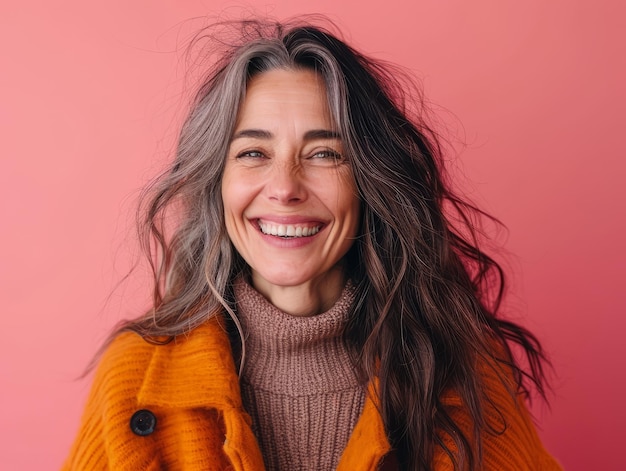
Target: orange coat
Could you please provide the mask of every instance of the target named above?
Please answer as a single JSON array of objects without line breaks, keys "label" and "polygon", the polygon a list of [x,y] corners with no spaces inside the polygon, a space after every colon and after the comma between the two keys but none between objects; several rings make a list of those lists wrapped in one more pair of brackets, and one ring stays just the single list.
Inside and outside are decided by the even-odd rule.
[{"label": "orange coat", "polygon": [[[217,318],[213,318],[186,336],[182,336],[167,345],[152,345],[133,333],[123,333],[109,347],[101,360],[81,423],[79,433],[62,470],[92,471],[105,470],[212,470],[259,471],[264,469],[263,458],[250,426],[251,420],[243,408],[229,340]],[[493,471],[560,470],[560,466],[544,451],[524,405],[512,399],[499,380],[494,379],[488,393],[507,421],[508,427],[502,435],[484,435],[484,469]],[[376,470],[390,449],[381,418],[373,401],[368,394],[361,417],[356,425],[338,466],[338,471]],[[446,402],[459,426],[470,425],[457,397],[450,397]],[[434,469],[441,471],[453,469],[445,453],[438,451],[434,460]],[[143,435],[138,434],[135,412],[147,409],[148,418],[156,419],[156,423],[139,423]]]}]

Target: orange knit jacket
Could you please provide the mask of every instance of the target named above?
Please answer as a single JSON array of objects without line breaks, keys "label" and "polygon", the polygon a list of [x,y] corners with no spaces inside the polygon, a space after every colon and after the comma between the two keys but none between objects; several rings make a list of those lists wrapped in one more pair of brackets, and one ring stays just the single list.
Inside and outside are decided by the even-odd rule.
[{"label": "orange knit jacket", "polygon": [[[167,345],[152,345],[133,333],[123,333],[108,348],[100,363],[81,423],[78,436],[62,469],[83,471],[114,470],[211,470],[264,471],[263,457],[250,427],[251,420],[242,405],[238,379],[228,338],[219,318],[215,317],[186,336],[182,336]],[[506,431],[497,435],[485,432],[483,439],[485,471],[561,470],[560,465],[543,449],[523,402],[513,400],[499,379],[487,376],[488,395],[500,413],[487,409],[487,418],[501,424],[501,416],[506,420]],[[338,471],[376,470],[391,449],[385,433],[381,417],[370,393],[338,466]],[[144,435],[137,435],[131,428],[133,414],[140,410],[149,410],[157,424]],[[456,422],[469,430],[469,420],[457,397],[452,396],[444,400]],[[434,457],[433,468],[438,471],[453,471],[453,466],[445,453],[439,449]]]}]

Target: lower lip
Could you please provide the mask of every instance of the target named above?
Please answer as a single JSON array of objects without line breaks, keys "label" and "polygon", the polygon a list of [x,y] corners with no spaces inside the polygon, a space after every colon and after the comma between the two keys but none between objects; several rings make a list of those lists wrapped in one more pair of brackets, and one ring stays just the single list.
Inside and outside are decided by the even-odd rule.
[{"label": "lower lip", "polygon": [[277,236],[270,235],[263,233],[257,226],[257,229],[263,240],[269,244],[275,247],[282,248],[298,248],[306,246],[312,243],[317,237],[324,229],[323,227],[315,234],[311,236],[301,237],[285,238]]}]

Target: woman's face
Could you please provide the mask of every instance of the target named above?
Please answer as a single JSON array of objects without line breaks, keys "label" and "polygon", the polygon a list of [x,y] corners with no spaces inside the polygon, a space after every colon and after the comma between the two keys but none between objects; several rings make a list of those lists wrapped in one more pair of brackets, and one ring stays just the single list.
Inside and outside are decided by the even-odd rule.
[{"label": "woman's face", "polygon": [[358,230],[360,206],[352,171],[343,150],[341,137],[336,132],[328,110],[324,83],[313,71],[276,70],[260,74],[250,81],[229,148],[222,183],[222,192],[227,232],[236,249],[251,268],[253,285],[258,288],[289,287],[328,281],[331,276],[343,275],[339,262],[354,242]]}]

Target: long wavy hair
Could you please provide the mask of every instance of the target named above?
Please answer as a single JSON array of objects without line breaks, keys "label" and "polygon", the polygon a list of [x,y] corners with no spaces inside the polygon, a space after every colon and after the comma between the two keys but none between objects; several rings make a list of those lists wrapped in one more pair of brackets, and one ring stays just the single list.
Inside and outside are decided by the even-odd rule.
[{"label": "long wavy hair", "polygon": [[[545,398],[543,365],[546,361],[538,340],[524,328],[497,316],[505,285],[502,268],[478,246],[477,220],[488,216],[450,190],[438,137],[421,117],[422,98],[397,69],[362,55],[324,27],[248,20],[238,24],[237,34],[213,42],[221,55],[198,90],[180,134],[175,160],[145,193],[139,211],[142,246],[150,262],[154,279],[153,306],[143,317],[119,325],[109,339],[124,331],[133,331],[151,341],[185,334],[215,315],[226,312],[238,324],[231,299],[232,280],[247,268],[226,235],[221,194],[221,179],[229,143],[248,82],[253,76],[275,69],[306,69],[315,71],[325,82],[329,108],[342,137],[363,207],[359,236],[346,256],[348,275],[358,290],[344,338],[354,353],[355,366],[365,379],[376,380],[381,417],[402,469],[430,470],[435,446],[444,447],[457,469],[479,469],[481,461],[481,433],[490,427],[485,418],[485,398],[479,365],[486,363],[503,364],[513,371],[516,383],[510,394],[529,393],[534,389]],[[440,399],[450,389],[459,395],[472,420],[473,432],[469,434],[453,421]],[[201,32],[195,42],[215,38],[209,30]],[[511,348],[525,353],[523,362],[516,361]],[[451,437],[453,446],[448,446],[441,436]]]}]

